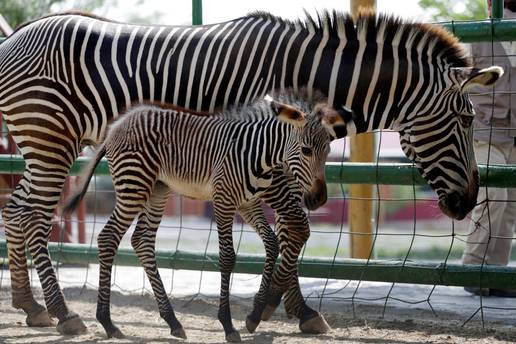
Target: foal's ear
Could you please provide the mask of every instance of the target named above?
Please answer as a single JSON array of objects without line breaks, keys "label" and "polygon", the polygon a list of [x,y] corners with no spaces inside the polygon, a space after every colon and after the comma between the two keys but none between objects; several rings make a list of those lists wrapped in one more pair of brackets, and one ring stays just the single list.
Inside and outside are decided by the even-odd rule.
[{"label": "foal's ear", "polygon": [[352,117],[353,113],[351,109],[343,106],[337,109],[326,104],[319,104],[314,107],[314,112],[318,117],[330,136],[334,139],[338,139],[347,136],[346,123],[352,122]]},{"label": "foal's ear", "polygon": [[286,123],[296,126],[301,127],[305,125],[306,121],[305,114],[300,110],[293,106],[286,104],[274,101],[269,99],[271,108],[278,119]]}]

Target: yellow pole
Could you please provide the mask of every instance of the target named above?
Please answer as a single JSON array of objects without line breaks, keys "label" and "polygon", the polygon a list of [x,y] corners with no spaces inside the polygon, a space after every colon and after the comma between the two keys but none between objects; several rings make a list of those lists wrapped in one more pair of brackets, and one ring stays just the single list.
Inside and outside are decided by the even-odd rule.
[{"label": "yellow pole", "polygon": [[[350,198],[348,215],[349,220],[350,232],[355,234],[350,234],[350,254],[352,258],[358,258],[367,259],[371,253],[372,247],[372,204],[373,186],[366,184],[351,184],[349,191]],[[370,133],[363,133],[351,138],[350,141],[350,160],[353,162],[372,162],[374,159],[374,134]],[[356,19],[360,7],[376,9],[376,0],[351,0],[351,14]]]}]

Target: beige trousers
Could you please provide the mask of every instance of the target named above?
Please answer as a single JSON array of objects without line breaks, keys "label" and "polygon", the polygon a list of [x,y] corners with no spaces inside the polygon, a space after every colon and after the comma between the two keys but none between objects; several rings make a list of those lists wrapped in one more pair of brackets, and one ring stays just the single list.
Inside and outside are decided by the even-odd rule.
[{"label": "beige trousers", "polygon": [[[467,242],[463,258],[464,264],[479,264],[483,263],[494,265],[508,265],[516,221],[516,188],[487,188],[487,196],[485,187],[480,187],[477,200],[478,204],[471,213],[471,221],[469,225],[469,231],[470,235],[466,238]],[[474,141],[474,146],[477,163],[482,164],[516,164],[516,148],[512,145],[498,145],[494,144],[489,147],[488,143],[480,141]]]}]

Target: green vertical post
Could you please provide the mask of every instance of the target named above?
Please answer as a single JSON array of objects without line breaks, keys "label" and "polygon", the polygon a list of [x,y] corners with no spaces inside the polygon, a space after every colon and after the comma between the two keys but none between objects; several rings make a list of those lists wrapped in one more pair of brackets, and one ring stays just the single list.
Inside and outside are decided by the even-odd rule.
[{"label": "green vertical post", "polygon": [[202,0],[192,0],[192,24],[195,25],[201,25],[203,24],[202,17]]},{"label": "green vertical post", "polygon": [[499,19],[503,18],[503,6],[504,0],[492,0],[492,6],[491,15],[493,19]]}]

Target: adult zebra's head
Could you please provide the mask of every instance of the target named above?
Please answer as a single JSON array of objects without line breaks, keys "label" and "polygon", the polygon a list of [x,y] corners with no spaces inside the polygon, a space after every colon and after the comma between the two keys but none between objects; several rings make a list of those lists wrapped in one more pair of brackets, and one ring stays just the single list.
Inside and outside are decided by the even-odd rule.
[{"label": "adult zebra's head", "polygon": [[401,146],[407,157],[415,163],[421,174],[438,195],[440,209],[451,218],[461,220],[473,209],[476,203],[479,186],[479,175],[472,144],[473,138],[473,128],[472,124],[475,111],[467,93],[474,86],[486,87],[491,86],[503,75],[503,70],[499,67],[494,66],[480,70],[468,67],[450,68],[444,76],[446,87],[433,100],[436,106],[426,114],[421,114],[403,123],[399,129]]},{"label": "adult zebra's head", "polygon": [[327,202],[327,192],[325,178],[325,163],[330,150],[330,142],[337,137],[337,133],[345,123],[342,118],[348,116],[350,111],[344,108],[338,111],[323,103],[317,104],[311,113],[307,115],[295,107],[285,104],[271,101],[271,105],[280,120],[290,124],[294,127],[286,142],[284,162],[293,175],[303,192],[305,206],[313,211]]}]

